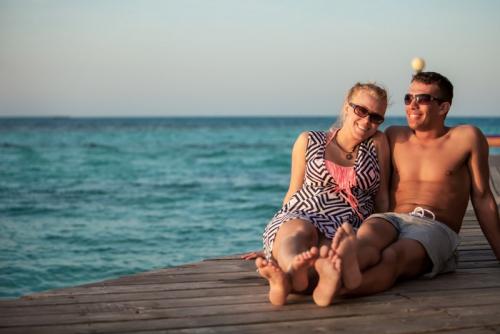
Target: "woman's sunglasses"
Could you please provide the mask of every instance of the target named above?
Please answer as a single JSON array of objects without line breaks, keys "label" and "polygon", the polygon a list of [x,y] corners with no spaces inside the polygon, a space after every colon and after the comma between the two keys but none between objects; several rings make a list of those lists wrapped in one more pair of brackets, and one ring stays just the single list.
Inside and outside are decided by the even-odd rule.
[{"label": "woman's sunglasses", "polygon": [[360,106],[350,102],[349,104],[353,109],[354,113],[358,116],[362,118],[369,117],[369,121],[373,123],[378,125],[383,123],[384,121],[384,117],[379,114],[372,112],[368,111],[365,107]]},{"label": "woman's sunglasses", "polygon": [[405,105],[410,105],[414,99],[417,104],[425,105],[429,105],[432,101],[436,101],[440,103],[444,102],[444,100],[439,98],[437,98],[429,94],[416,94],[414,95],[410,94],[406,94],[404,97],[404,101]]}]

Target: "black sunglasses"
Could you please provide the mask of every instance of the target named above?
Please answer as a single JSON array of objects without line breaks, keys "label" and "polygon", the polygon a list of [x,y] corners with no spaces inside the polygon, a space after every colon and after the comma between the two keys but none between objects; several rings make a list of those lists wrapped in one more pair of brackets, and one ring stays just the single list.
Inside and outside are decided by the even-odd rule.
[{"label": "black sunglasses", "polygon": [[358,116],[364,118],[368,116],[369,117],[369,121],[373,123],[378,125],[383,123],[384,121],[384,117],[379,114],[372,112],[368,111],[365,107],[357,105],[353,103],[349,102],[349,104],[353,109],[354,113]]},{"label": "black sunglasses", "polygon": [[433,101],[438,101],[436,102],[440,103],[444,102],[444,100],[433,96],[429,94],[416,94],[414,95],[410,94],[406,94],[404,97],[404,101],[405,105],[410,105],[414,99],[417,104],[428,105]]}]

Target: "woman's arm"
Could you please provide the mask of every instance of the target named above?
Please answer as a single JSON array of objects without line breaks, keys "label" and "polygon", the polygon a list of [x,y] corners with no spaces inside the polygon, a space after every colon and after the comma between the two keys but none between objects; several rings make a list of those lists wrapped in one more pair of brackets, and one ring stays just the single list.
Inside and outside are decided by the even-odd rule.
[{"label": "woman's arm", "polygon": [[308,132],[304,132],[299,135],[294,144],[292,152],[291,165],[291,170],[289,188],[285,196],[283,201],[283,205],[287,203],[290,199],[302,186],[304,181],[306,162],[306,153],[308,141]]},{"label": "woman's arm", "polygon": [[[298,137],[295,142],[292,150],[291,167],[291,172],[289,188],[285,196],[283,201],[283,205],[288,202],[293,195],[301,188],[304,180],[305,173],[306,157],[306,153],[308,141],[308,132],[302,132]],[[261,251],[255,251],[243,254],[240,257],[245,260],[250,260],[254,259],[258,257],[263,257],[264,253]]]}]

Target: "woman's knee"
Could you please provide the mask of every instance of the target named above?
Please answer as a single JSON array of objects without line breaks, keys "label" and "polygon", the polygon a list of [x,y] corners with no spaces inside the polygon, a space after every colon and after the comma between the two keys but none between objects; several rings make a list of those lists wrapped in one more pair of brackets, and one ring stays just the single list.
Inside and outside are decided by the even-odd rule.
[{"label": "woman's knee", "polygon": [[277,238],[292,237],[300,237],[309,238],[313,240],[317,245],[318,239],[318,234],[315,227],[310,222],[298,219],[293,220],[289,221],[282,224],[277,233]]},{"label": "woman's knee", "polygon": [[301,252],[305,251],[313,246],[317,246],[319,238],[318,233],[315,228],[310,222],[301,220],[291,220],[281,225],[277,233],[273,246],[272,255],[278,262],[280,264]]}]

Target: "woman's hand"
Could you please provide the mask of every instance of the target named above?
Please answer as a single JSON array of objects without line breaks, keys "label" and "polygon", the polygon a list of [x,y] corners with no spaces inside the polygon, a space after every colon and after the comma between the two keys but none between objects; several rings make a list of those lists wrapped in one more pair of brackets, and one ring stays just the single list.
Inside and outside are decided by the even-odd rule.
[{"label": "woman's hand", "polygon": [[257,258],[258,257],[264,257],[264,252],[262,251],[254,251],[252,252],[246,253],[241,255],[240,258],[244,260],[252,260]]}]

